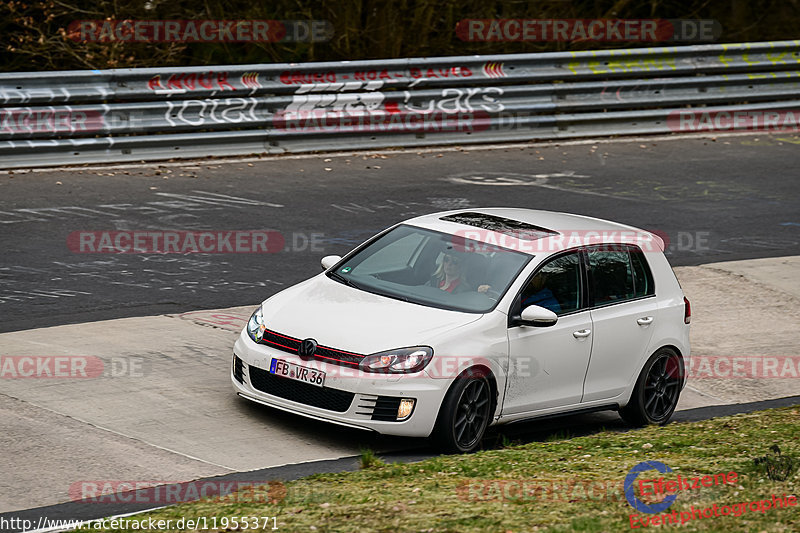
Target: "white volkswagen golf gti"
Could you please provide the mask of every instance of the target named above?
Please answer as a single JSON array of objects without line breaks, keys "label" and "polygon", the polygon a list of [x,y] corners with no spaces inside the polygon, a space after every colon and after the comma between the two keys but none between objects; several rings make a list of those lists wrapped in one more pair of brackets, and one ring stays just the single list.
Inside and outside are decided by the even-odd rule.
[{"label": "white volkswagen golf gti", "polygon": [[599,410],[616,410],[631,425],[665,424],[673,414],[685,381],[684,369],[690,354],[689,335],[690,307],[663,253],[663,241],[652,233],[608,221],[576,215],[523,209],[495,208],[443,212],[410,219],[381,232],[346,255],[322,258],[324,272],[270,297],[257,308],[235,344],[231,378],[236,392],[246,399],[308,417],[385,434],[433,438],[442,451],[469,452],[478,448],[488,426],[544,416]]}]

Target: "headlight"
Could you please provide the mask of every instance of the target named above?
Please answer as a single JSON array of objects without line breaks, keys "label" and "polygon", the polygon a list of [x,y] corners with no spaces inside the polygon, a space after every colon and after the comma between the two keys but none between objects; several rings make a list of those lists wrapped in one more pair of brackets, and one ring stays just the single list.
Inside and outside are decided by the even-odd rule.
[{"label": "headlight", "polygon": [[363,371],[377,373],[411,373],[420,371],[428,364],[433,355],[433,351],[430,347],[424,346],[418,346],[386,351],[366,356],[360,363],[359,368]]},{"label": "headlight", "polygon": [[266,329],[263,319],[261,306],[259,306],[249,319],[247,326],[247,330],[249,335],[252,340],[258,343],[263,337],[264,330]]}]

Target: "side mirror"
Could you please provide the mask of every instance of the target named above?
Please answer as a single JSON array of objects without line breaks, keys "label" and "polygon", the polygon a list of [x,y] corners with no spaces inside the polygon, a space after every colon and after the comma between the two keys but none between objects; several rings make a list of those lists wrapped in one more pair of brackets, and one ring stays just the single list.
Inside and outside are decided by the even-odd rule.
[{"label": "side mirror", "polygon": [[524,325],[528,325],[538,327],[547,327],[555,325],[558,319],[557,315],[551,310],[535,305],[530,305],[522,311],[519,322]]},{"label": "side mirror", "polygon": [[324,270],[328,270],[336,264],[342,259],[341,256],[335,255],[330,255],[322,258],[321,261],[321,265]]}]

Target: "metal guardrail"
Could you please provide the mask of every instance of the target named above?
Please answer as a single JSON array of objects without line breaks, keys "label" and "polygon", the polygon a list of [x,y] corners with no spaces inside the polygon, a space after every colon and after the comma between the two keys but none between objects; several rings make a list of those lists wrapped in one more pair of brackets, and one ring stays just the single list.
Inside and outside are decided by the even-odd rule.
[{"label": "metal guardrail", "polygon": [[0,169],[99,162],[230,155],[554,139],[572,137],[675,132],[676,113],[691,107],[714,113],[745,111],[780,112],[800,110],[800,41],[773,42],[555,53],[449,57],[368,61],[0,74]]}]

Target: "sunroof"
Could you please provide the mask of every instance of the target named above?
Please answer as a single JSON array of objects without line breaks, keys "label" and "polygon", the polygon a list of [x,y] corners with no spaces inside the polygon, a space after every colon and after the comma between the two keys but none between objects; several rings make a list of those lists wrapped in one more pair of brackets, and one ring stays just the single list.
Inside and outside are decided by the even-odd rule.
[{"label": "sunroof", "polygon": [[532,241],[537,240],[552,235],[558,234],[558,232],[519,221],[493,215],[474,212],[465,212],[442,216],[440,220],[460,223],[496,232],[508,235],[521,240]]}]

